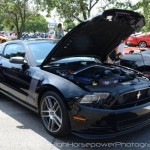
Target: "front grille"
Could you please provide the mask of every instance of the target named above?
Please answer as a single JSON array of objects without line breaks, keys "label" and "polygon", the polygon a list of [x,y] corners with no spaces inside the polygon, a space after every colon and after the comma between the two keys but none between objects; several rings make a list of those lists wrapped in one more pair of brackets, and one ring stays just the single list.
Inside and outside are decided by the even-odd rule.
[{"label": "front grille", "polygon": [[135,106],[144,104],[148,102],[150,102],[150,88],[145,88],[147,89],[142,89],[140,90],[127,93],[123,94],[118,98],[113,106],[113,109],[116,109],[127,108]]},{"label": "front grille", "polygon": [[126,99],[126,103],[128,103],[139,100],[144,99],[148,97],[148,93],[147,95],[149,89],[145,89],[143,90],[137,91],[125,94],[124,95]]}]

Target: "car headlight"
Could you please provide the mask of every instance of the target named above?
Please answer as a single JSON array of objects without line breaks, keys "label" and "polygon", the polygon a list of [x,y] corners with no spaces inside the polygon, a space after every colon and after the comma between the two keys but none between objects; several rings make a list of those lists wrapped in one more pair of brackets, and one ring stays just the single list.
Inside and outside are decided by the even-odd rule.
[{"label": "car headlight", "polygon": [[83,104],[90,104],[94,102],[101,102],[99,103],[103,104],[110,94],[111,93],[95,93],[91,95],[86,95],[81,99],[80,103]]}]

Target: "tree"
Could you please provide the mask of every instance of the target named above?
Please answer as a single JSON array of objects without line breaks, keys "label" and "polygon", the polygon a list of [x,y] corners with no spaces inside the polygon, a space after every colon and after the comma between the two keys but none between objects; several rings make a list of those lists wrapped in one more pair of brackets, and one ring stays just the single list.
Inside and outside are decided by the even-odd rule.
[{"label": "tree", "polygon": [[32,16],[26,25],[26,31],[29,32],[37,32],[35,31],[43,32],[47,32],[48,30],[48,23],[44,17],[42,15],[38,14],[39,15]]},{"label": "tree", "polygon": [[71,20],[65,20],[64,24],[66,32],[67,31],[68,31],[76,26],[75,23]]},{"label": "tree", "polygon": [[[38,7],[34,5],[34,1],[30,0],[1,0],[0,5],[0,10],[4,13],[6,18],[5,17],[5,21],[9,24],[14,25],[17,32],[18,39],[19,38],[20,38],[22,34],[23,31],[25,31],[26,24],[32,15],[34,15],[37,11]],[[32,7],[32,12],[31,9],[31,5]]]},{"label": "tree", "polygon": [[1,14],[0,15],[0,30],[3,30],[4,26],[4,23],[3,25],[5,17],[5,16]]},{"label": "tree", "polygon": [[44,0],[44,5],[48,12],[49,12],[49,9],[50,11],[52,7],[54,8],[55,6],[57,10],[60,15],[68,20],[73,19],[75,19],[79,21],[79,22],[83,22],[82,21],[87,19],[90,15],[90,13],[93,8],[98,2],[100,0],[89,0],[89,8],[88,5],[88,1],[86,0],[64,0],[66,1],[58,0]]},{"label": "tree", "polygon": [[132,9],[138,11],[144,15],[146,23],[145,28],[144,26],[143,31],[147,32],[150,31],[150,14],[149,16],[150,12],[150,0],[142,0],[136,3],[137,4],[132,5]]},{"label": "tree", "polygon": [[97,4],[98,6],[100,11],[104,10],[108,8],[122,8],[127,9],[131,4],[130,0],[124,0],[124,2],[122,2],[119,0],[113,1],[115,0],[44,0],[39,2],[43,2],[43,4],[47,10],[48,11],[55,7],[60,15],[62,17],[68,20],[73,20],[75,19],[81,22],[88,19],[91,15],[91,13]]}]

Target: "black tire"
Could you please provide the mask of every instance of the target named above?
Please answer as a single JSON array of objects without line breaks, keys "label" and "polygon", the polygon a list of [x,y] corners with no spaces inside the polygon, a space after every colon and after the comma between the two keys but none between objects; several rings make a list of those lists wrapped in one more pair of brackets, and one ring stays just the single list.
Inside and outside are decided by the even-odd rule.
[{"label": "black tire", "polygon": [[144,41],[140,41],[138,44],[138,45],[140,48],[144,48],[147,47],[147,43]]},{"label": "black tire", "polygon": [[[67,109],[67,108],[60,95],[55,92],[50,91],[45,93],[44,93],[41,99],[40,104],[40,114],[42,122],[47,131],[52,135],[56,137],[63,137],[69,135],[71,132],[71,128],[69,116]],[[43,114],[48,112],[44,112],[44,111],[43,107],[44,108],[46,109],[47,105],[46,103],[48,103],[45,101],[51,101],[52,103],[51,102],[52,106],[51,104],[52,107],[55,102],[55,100],[56,102],[57,100],[56,105],[58,104],[60,107],[59,111],[57,115],[58,115],[62,116],[60,118],[62,117],[61,121],[61,125],[58,130],[54,129],[57,128],[57,124],[55,123],[55,128],[53,129],[57,130],[55,132],[50,129],[52,126],[52,121],[55,122],[53,121],[52,117],[41,117],[45,115],[46,114]],[[54,120],[57,120],[56,122],[58,122],[58,120],[55,118]],[[52,100],[47,100],[50,98]],[[48,122],[46,122],[46,118],[47,120]],[[62,114],[62,115],[59,114],[63,113]],[[49,125],[46,124],[48,123]],[[50,125],[51,123],[51,127]],[[48,120],[49,118],[49,121]]]}]

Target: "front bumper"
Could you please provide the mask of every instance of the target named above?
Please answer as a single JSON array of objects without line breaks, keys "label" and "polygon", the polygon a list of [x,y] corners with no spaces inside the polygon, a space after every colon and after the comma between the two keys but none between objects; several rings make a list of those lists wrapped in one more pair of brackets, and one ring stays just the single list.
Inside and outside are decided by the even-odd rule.
[{"label": "front bumper", "polygon": [[[71,122],[72,128],[72,132],[73,134],[84,138],[93,139],[99,139],[110,138],[118,136],[137,130],[146,126],[150,124],[150,102],[147,103],[142,105],[129,108],[121,109],[117,110],[101,109],[97,109],[91,108],[81,105],[75,110],[78,110],[76,114],[71,112],[70,115]],[[86,119],[85,121],[77,120],[73,119],[73,116],[78,116]]]}]

